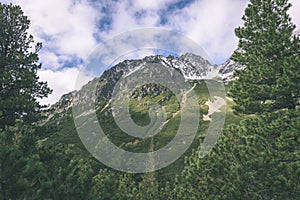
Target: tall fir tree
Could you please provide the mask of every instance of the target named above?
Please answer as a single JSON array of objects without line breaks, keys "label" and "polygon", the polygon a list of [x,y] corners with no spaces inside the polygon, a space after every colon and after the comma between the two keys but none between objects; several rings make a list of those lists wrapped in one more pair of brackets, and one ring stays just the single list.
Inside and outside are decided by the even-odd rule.
[{"label": "tall fir tree", "polygon": [[0,3],[0,128],[2,128],[6,125],[14,125],[16,119],[21,119],[26,123],[34,122],[38,119],[37,115],[42,107],[37,100],[39,98],[47,97],[51,92],[46,82],[40,82],[36,71],[41,68],[41,64],[38,63],[38,52],[41,48],[43,44],[37,43],[33,48],[33,36],[29,35],[28,32],[30,22],[21,9],[21,7],[10,4],[9,5]]},{"label": "tall fir tree", "polygon": [[287,12],[291,6],[287,0],[251,0],[242,19],[244,20],[244,26],[238,28],[234,31],[239,39],[239,49],[233,54],[232,59],[237,62],[247,67],[235,73],[236,80],[230,90],[230,94],[233,98],[236,104],[233,109],[238,113],[249,114],[282,109],[293,109],[299,104],[300,90],[300,60],[299,56],[300,42],[299,35],[293,35],[295,28]]},{"label": "tall fir tree", "polygon": [[41,185],[46,179],[46,173],[43,164],[40,160],[39,154],[35,144],[37,140],[36,139],[36,133],[35,129],[31,126],[24,125],[21,120],[16,120],[15,126],[6,126],[6,128],[0,131],[0,199],[38,199],[40,192]]},{"label": "tall fir tree", "polygon": [[117,199],[116,190],[117,192],[118,188],[119,180],[118,181],[119,176],[118,173],[112,170],[104,169],[100,169],[98,174],[94,176],[92,180],[93,182],[93,186],[91,190],[91,199],[100,199],[98,200],[106,199],[110,199],[114,200]]},{"label": "tall fir tree", "polygon": [[183,170],[179,189],[177,192],[181,199],[279,199],[300,199],[300,139],[299,135],[300,121],[300,109],[295,110],[283,110],[265,114],[242,120],[240,124],[232,125],[226,128],[212,152],[203,159],[199,159],[196,154],[191,155],[187,160],[185,169]]},{"label": "tall fir tree", "polygon": [[125,173],[120,175],[119,181],[117,193],[116,192],[117,199],[122,200],[133,199],[131,200],[140,199],[138,198],[139,194],[139,191],[137,186],[137,182],[134,176],[134,174],[130,173]]}]

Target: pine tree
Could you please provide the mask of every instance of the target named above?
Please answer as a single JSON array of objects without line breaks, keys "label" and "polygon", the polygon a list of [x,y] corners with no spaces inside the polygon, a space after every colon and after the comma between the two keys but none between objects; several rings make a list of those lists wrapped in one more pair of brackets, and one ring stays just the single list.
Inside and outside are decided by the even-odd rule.
[{"label": "pine tree", "polygon": [[42,107],[37,101],[38,98],[47,97],[51,92],[46,82],[39,82],[39,78],[37,75],[37,70],[41,68],[41,64],[38,63],[38,52],[42,46],[41,42],[36,44],[35,48],[33,48],[33,36],[28,34],[28,30],[30,22],[19,6],[2,4],[0,2],[0,128],[2,128],[6,125],[13,125],[16,119],[21,119],[26,123],[35,122],[38,118],[37,114]]},{"label": "pine tree", "polygon": [[35,145],[36,141],[36,135],[35,130],[31,127],[24,125],[21,120],[17,120],[16,125],[7,127],[3,130],[0,130],[0,191],[0,199],[35,199],[38,197],[41,184],[41,181],[45,180],[45,173],[43,165],[40,161],[40,158]]},{"label": "pine tree", "polygon": [[151,172],[143,174],[141,183],[140,181],[138,185],[138,190],[137,199],[144,199],[146,200],[159,199],[159,191],[158,182],[155,176],[155,172]]},{"label": "pine tree", "polygon": [[300,177],[300,139],[299,135],[300,123],[300,110],[285,110],[268,113],[248,119],[242,120],[240,124],[228,126],[211,153],[204,158],[200,160],[195,153],[187,159],[187,165],[182,173],[181,182],[181,196],[187,199],[287,199],[299,199],[300,195],[300,187],[299,183]]},{"label": "pine tree", "polygon": [[93,186],[91,192],[91,199],[113,199],[117,199],[117,195],[116,192],[118,189],[119,179],[118,181],[119,176],[118,175],[115,171],[106,169],[100,169],[98,174],[97,175],[93,177]]},{"label": "pine tree", "polygon": [[139,194],[136,180],[133,178],[135,178],[133,174],[131,173],[125,173],[121,175],[119,179],[118,189],[116,193],[117,197],[117,199],[122,200],[133,199],[131,200],[137,199],[135,200],[139,199],[138,196]]},{"label": "pine tree", "polygon": [[239,49],[233,54],[232,59],[237,62],[246,66],[246,70],[240,70],[235,73],[236,80],[230,90],[230,94],[233,98],[236,104],[233,109],[238,113],[250,114],[253,113],[259,113],[281,109],[293,109],[299,104],[300,90],[300,57],[299,59],[300,40],[298,35],[292,35],[295,28],[287,12],[291,6],[287,0],[251,0],[242,19],[244,20],[244,26],[236,29],[235,32],[239,40]]},{"label": "pine tree", "polygon": [[39,184],[38,195],[36,199],[89,199],[91,192],[90,191],[92,187],[92,179],[95,174],[94,171],[94,167],[98,168],[96,161],[95,161],[88,156],[83,158],[77,154],[81,151],[72,144],[67,144],[51,145],[49,146],[45,144],[40,140],[38,143],[38,152],[40,157],[40,161],[43,167],[44,175],[43,179]]}]

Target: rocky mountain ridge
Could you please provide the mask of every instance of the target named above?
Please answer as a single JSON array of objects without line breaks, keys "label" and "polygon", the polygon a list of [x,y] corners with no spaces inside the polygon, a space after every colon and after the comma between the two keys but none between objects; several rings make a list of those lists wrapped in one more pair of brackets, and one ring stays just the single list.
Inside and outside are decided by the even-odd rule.
[{"label": "rocky mountain ridge", "polygon": [[[186,80],[189,81],[211,79],[215,79],[221,81],[228,81],[232,80],[233,71],[243,69],[244,67],[229,59],[223,64],[219,66],[210,64],[211,63],[200,56],[191,53],[187,53],[178,57],[170,56],[165,57],[161,55],[155,55],[147,56],[142,59],[132,60],[126,60],[103,72],[103,74],[99,77],[94,79],[85,85],[78,91],[74,91],[63,95],[58,102],[51,106],[50,113],[60,113],[66,111],[71,107],[73,98],[81,101],[85,101],[87,95],[92,95],[92,93],[87,92],[90,88],[88,87],[97,81],[96,98],[96,105],[102,101],[109,101],[111,97],[114,86],[122,76],[127,76],[143,67],[147,67],[147,64],[162,64],[167,68],[179,70]],[[152,85],[145,89],[146,92],[158,93],[164,89],[156,85]],[[80,91],[85,91],[84,94]]]}]

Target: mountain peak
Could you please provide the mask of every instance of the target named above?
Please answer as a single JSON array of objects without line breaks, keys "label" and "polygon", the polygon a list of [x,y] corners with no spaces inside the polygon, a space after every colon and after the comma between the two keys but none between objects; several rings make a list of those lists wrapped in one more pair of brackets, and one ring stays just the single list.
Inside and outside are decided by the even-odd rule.
[{"label": "mountain peak", "polygon": [[[160,64],[167,68],[179,70],[180,72],[187,81],[209,79],[217,79],[221,80],[230,81],[233,73],[236,70],[242,69],[244,67],[231,60],[226,61],[223,65],[220,66],[212,65],[209,61],[198,55],[190,53],[186,53],[178,57],[171,55],[167,56],[157,55],[153,55],[147,56],[142,59],[137,59],[125,60],[117,64],[104,72],[100,77],[96,78],[84,86],[80,89],[85,90],[91,87],[88,87],[97,81],[98,87],[97,85],[96,94],[97,98],[96,100],[96,104],[104,100],[109,101],[112,96],[113,89],[116,84],[121,78],[123,76],[128,76],[132,73],[143,68],[147,68],[148,65],[153,63]],[[72,92],[62,96],[62,98],[55,104],[50,108],[54,111],[59,109],[61,111],[66,110],[72,106],[73,98],[79,99],[83,101],[88,97],[82,96],[81,90],[78,91]],[[93,95],[91,94],[84,94],[87,95]]]}]

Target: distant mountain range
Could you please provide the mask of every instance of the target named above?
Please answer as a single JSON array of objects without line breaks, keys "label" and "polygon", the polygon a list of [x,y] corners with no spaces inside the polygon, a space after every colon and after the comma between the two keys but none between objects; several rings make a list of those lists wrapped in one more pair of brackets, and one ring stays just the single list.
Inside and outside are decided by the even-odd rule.
[{"label": "distant mountain range", "polygon": [[[96,81],[98,85],[96,93],[97,95],[96,104],[104,100],[110,100],[114,86],[119,81],[122,76],[126,76],[150,64],[161,64],[168,68],[179,70],[185,80],[190,81],[210,79],[214,79],[220,81],[228,82],[232,80],[232,76],[235,70],[239,70],[244,68],[244,66],[238,64],[230,59],[220,66],[214,65],[200,56],[191,53],[187,53],[178,57],[170,56],[165,57],[161,55],[147,56],[142,59],[130,60],[126,60],[117,64],[104,72],[101,76],[94,79],[82,87],[81,91],[74,91],[67,94],[64,94],[58,102],[51,106],[50,111],[50,117],[55,113],[59,113],[68,110],[72,105],[72,101],[74,97],[78,100],[85,101],[87,95],[91,95],[88,90],[90,86]],[[154,88],[146,89],[146,91],[150,91],[158,93],[162,88],[152,85]],[[83,90],[86,92],[81,92]]]}]

